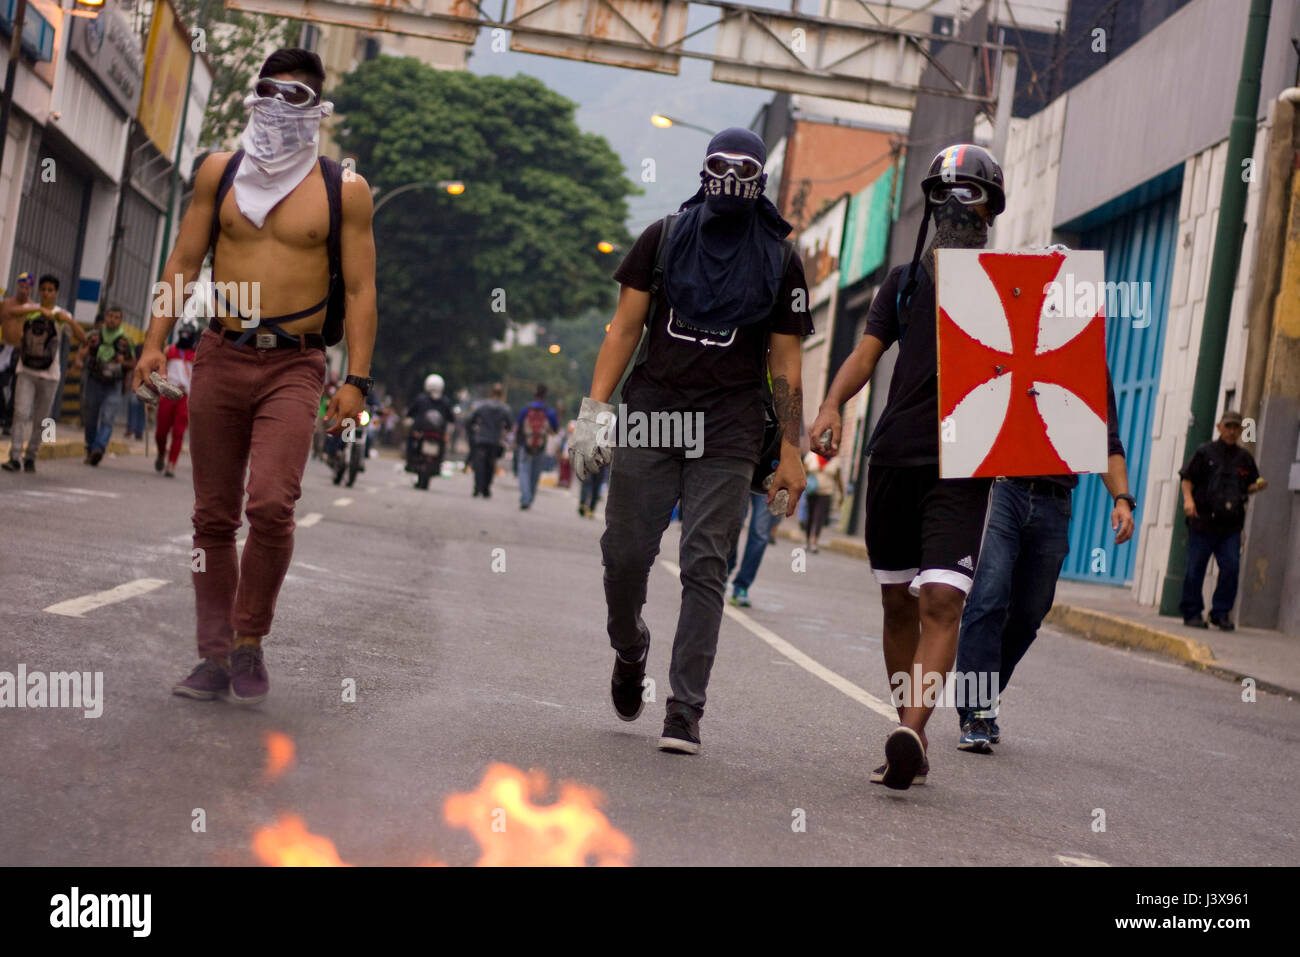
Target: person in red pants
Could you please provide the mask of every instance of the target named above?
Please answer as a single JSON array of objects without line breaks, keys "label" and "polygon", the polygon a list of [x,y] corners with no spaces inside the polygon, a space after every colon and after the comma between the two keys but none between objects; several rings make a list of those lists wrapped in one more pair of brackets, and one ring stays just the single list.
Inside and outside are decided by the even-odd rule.
[{"label": "person in red pants", "polygon": [[[161,395],[158,403],[157,424],[155,435],[158,450],[154,471],[163,472],[166,477],[173,478],[176,464],[179,458],[189,418],[188,399],[198,334],[197,324],[188,320],[179,328],[175,343],[167,348],[165,355],[167,363],[165,376],[169,383],[182,390],[185,394],[174,400]],[[169,433],[171,437],[170,451],[167,444]]]}]

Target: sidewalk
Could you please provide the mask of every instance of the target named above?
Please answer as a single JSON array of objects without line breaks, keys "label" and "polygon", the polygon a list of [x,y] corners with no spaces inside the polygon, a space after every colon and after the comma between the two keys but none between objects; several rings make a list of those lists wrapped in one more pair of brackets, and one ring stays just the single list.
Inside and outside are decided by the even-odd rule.
[{"label": "sidewalk", "polygon": [[[1101,643],[1157,654],[1238,683],[1245,678],[1254,679],[1257,689],[1300,700],[1300,640],[1272,630],[1239,627],[1233,632],[1185,628],[1180,619],[1160,616],[1155,608],[1136,604],[1126,588],[1064,580],[1059,581],[1054,605],[1045,622],[1077,637]],[[820,548],[867,561],[865,545],[862,539],[827,530],[822,533]],[[783,521],[776,531],[778,538],[802,544],[805,539],[794,518]]]},{"label": "sidewalk", "polygon": [[[84,439],[78,426],[60,423],[56,429],[65,435],[52,442],[43,443],[37,456],[38,461],[60,458],[81,458],[85,456]],[[133,439],[128,441],[116,436],[110,442],[106,450],[107,455],[143,454],[145,443]],[[9,436],[2,436],[0,440],[0,458],[8,459],[11,443]]]}]

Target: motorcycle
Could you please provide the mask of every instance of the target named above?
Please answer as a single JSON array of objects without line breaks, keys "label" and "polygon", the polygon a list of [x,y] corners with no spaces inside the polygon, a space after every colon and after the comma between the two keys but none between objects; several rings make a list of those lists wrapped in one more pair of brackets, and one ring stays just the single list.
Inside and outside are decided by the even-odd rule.
[{"label": "motorcycle", "polygon": [[430,409],[413,423],[408,443],[406,471],[417,475],[415,488],[428,490],[430,477],[440,474],[442,462],[445,453],[446,417],[437,409]]},{"label": "motorcycle", "polygon": [[352,487],[359,472],[364,471],[364,463],[367,450],[368,428],[370,421],[370,414],[368,410],[362,410],[358,418],[358,422],[350,438],[335,439],[330,463],[334,473],[333,484],[340,485],[345,475],[347,476],[346,487]]}]

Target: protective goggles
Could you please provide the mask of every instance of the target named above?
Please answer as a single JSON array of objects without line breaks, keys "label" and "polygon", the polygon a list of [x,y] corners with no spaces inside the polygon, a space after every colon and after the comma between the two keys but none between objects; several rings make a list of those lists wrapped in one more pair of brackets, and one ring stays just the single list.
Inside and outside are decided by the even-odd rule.
[{"label": "protective goggles", "polygon": [[707,155],[704,164],[705,172],[718,179],[724,178],[730,171],[738,181],[745,182],[757,179],[763,173],[763,166],[753,157],[743,154],[717,152]]},{"label": "protective goggles", "polygon": [[988,199],[988,192],[982,185],[970,183],[955,183],[953,184],[940,184],[933,187],[929,194],[929,202],[936,205],[941,205],[947,202],[950,198],[954,198],[961,204],[970,206],[985,203]]},{"label": "protective goggles", "polygon": [[319,104],[319,95],[307,85],[299,81],[286,81],[269,78],[259,78],[254,85],[254,94],[261,98],[282,100],[291,106],[306,107]]}]

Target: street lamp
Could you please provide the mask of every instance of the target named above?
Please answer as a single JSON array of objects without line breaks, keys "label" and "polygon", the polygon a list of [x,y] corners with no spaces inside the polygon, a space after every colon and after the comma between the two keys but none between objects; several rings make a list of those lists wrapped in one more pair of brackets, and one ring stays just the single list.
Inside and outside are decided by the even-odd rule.
[{"label": "street lamp", "polygon": [[597,243],[597,250],[604,254],[610,254],[619,248],[618,246],[606,240],[602,240]]},{"label": "street lamp", "polygon": [[561,351],[561,346],[558,344],[553,344],[549,346],[548,352],[553,355],[559,354]]},{"label": "street lamp", "polygon": [[419,188],[436,188],[441,189],[453,196],[458,196],[464,193],[466,188],[464,182],[457,180],[441,180],[409,183],[390,190],[382,195],[381,199],[374,205],[372,212],[372,217],[390,200],[402,193]]},{"label": "street lamp", "polygon": [[716,131],[660,113],[656,113],[651,115],[651,123],[657,127],[663,129],[667,129],[677,125],[696,130],[712,137],[716,135]]}]

